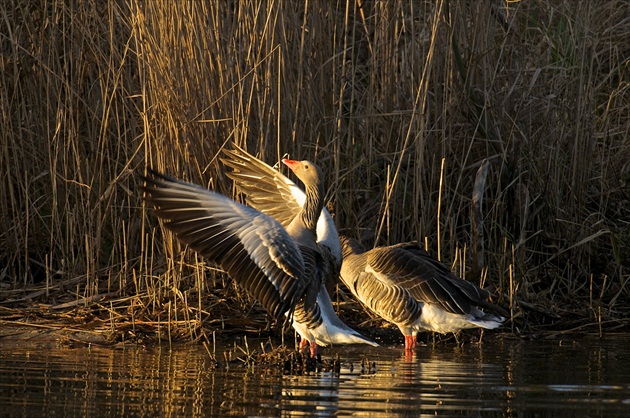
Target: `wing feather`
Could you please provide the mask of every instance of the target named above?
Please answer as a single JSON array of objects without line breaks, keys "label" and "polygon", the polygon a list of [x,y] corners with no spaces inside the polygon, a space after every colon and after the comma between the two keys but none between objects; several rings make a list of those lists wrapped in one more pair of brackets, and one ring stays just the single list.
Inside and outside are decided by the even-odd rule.
[{"label": "wing feather", "polygon": [[473,284],[454,275],[448,267],[434,258],[428,253],[422,249],[414,242],[398,244],[392,247],[402,248],[411,253],[415,256],[421,259],[424,264],[429,268],[435,269],[435,272],[457,287],[469,297],[473,300],[484,300],[491,296],[489,292]]},{"label": "wing feather", "polygon": [[400,326],[414,323],[420,316],[422,312],[422,303],[415,300],[408,290],[385,278],[380,274],[374,271],[367,263],[368,253],[348,255],[341,267],[341,279],[354,295],[372,311],[383,318]]},{"label": "wing feather", "polygon": [[[248,205],[272,217],[285,227],[297,216],[306,199],[305,193],[294,182],[277,170],[248,153],[240,147],[234,146],[233,150],[227,149],[223,150],[225,157],[221,159],[224,164],[232,168],[226,175],[233,180],[236,187],[244,195]],[[318,221],[317,228],[318,243],[326,246],[338,265],[342,264],[341,247],[339,243],[339,236],[330,213],[324,207]]]},{"label": "wing feather", "polygon": [[[404,248],[396,246],[392,247],[375,248],[368,253],[368,266],[380,280],[406,289],[416,300],[429,303],[437,304],[449,312],[453,313],[462,314],[470,312],[471,306],[470,301],[452,281],[444,278],[444,272],[436,268],[434,264],[429,262],[430,258],[420,256]],[[448,270],[449,275],[453,274]]]},{"label": "wing feather", "polygon": [[176,235],[178,239],[206,258],[218,264],[238,283],[248,291],[276,318],[291,310],[304,293],[308,284],[306,279],[304,261],[300,249],[279,222],[267,215],[223,196],[195,185],[179,181],[152,171],[144,180],[145,200],[155,208],[155,213],[164,221],[164,225]]}]

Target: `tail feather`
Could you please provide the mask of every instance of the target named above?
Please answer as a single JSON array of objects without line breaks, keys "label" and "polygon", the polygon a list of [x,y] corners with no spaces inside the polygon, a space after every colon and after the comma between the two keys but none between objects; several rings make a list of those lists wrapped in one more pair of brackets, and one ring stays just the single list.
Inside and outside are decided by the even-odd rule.
[{"label": "tail feather", "polygon": [[320,307],[323,320],[319,326],[309,331],[320,345],[339,344],[366,344],[372,346],[380,346],[377,343],[365,337],[355,330],[351,328],[341,321],[334,311],[329,295],[325,288],[321,288],[317,299]]},{"label": "tail feather", "polygon": [[493,329],[497,328],[502,325],[502,322],[506,319],[502,317],[493,317],[490,319],[474,319],[470,321],[473,324],[479,327],[487,329]]},{"label": "tail feather", "polygon": [[470,320],[471,323],[477,326],[487,329],[494,329],[500,327],[505,320],[505,317],[501,316],[497,316],[477,309],[471,314],[472,318]]}]

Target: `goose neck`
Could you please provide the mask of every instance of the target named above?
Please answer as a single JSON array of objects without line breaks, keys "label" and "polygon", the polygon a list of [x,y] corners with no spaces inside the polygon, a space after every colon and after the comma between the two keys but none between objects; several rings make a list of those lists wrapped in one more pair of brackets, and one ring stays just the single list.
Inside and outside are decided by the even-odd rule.
[{"label": "goose neck", "polygon": [[321,190],[321,186],[308,186],[306,189],[306,200],[300,212],[299,216],[306,228],[314,233],[315,233],[318,221],[323,208],[323,191]]}]

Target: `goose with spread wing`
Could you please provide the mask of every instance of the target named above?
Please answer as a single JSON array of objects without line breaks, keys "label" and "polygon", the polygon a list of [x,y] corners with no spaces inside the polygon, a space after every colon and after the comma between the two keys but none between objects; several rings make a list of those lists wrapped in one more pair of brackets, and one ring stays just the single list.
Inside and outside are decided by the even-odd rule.
[{"label": "goose with spread wing", "polygon": [[[233,170],[225,173],[232,180],[238,191],[244,195],[248,205],[270,216],[286,227],[296,220],[314,194],[323,198],[324,193],[323,184],[315,194],[302,179],[306,187],[306,192],[280,172],[238,146],[234,145],[232,149],[224,149],[221,161]],[[326,287],[328,287],[337,282],[342,260],[342,253],[338,233],[331,215],[326,208],[322,208],[319,218],[316,218],[315,237],[319,252],[322,256],[320,267],[324,281],[317,295],[317,304],[321,310],[323,321],[316,329],[308,329],[303,321],[294,321],[293,326],[302,337],[300,346],[304,347],[310,343],[311,350],[316,349],[315,341],[321,345],[338,344],[367,344],[373,346],[379,346],[342,322],[336,314]],[[314,333],[314,338],[303,337]]]},{"label": "goose with spread wing", "polygon": [[306,189],[306,198],[303,205],[290,222],[282,224],[271,216],[253,208],[239,203],[221,194],[150,171],[144,179],[143,191],[146,202],[155,208],[156,215],[164,221],[164,226],[173,232],[178,239],[209,260],[218,264],[241,286],[247,290],[278,321],[283,315],[292,321],[294,327],[304,341],[310,342],[312,355],[317,353],[317,345],[360,343],[374,344],[346,326],[335,316],[337,322],[345,327],[341,333],[334,324],[325,323],[330,316],[331,303],[321,303],[321,288],[328,272],[328,255],[316,241],[316,225],[323,207],[322,171],[312,162],[283,159],[283,163],[289,167],[304,184]]},{"label": "goose with spread wing", "polygon": [[[357,299],[361,301],[367,308],[384,319],[398,326],[405,338],[405,350],[415,349],[417,333],[422,330],[443,333],[456,332],[462,329],[479,327],[489,329],[493,329],[501,325],[508,313],[502,308],[488,301],[489,293],[475,285],[456,276],[444,265],[433,258],[414,243],[406,243],[384,247],[379,247],[366,251],[355,239],[340,236],[343,254],[343,261],[340,278]],[[481,308],[493,313],[483,312]]]}]

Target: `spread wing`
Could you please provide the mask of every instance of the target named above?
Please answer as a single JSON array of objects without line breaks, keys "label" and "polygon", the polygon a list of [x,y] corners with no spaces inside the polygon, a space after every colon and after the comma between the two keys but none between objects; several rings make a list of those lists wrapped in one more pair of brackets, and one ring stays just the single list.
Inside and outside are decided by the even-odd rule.
[{"label": "spread wing", "polygon": [[182,182],[155,172],[150,172],[147,177],[143,177],[146,202],[153,206],[158,217],[164,221],[164,226],[173,232],[178,239],[206,258],[220,265],[234,280],[254,297],[278,320],[285,312],[291,312],[308,287],[310,278],[305,271],[305,264],[300,248],[279,222],[268,215],[234,201],[222,195],[191,184]]}]

